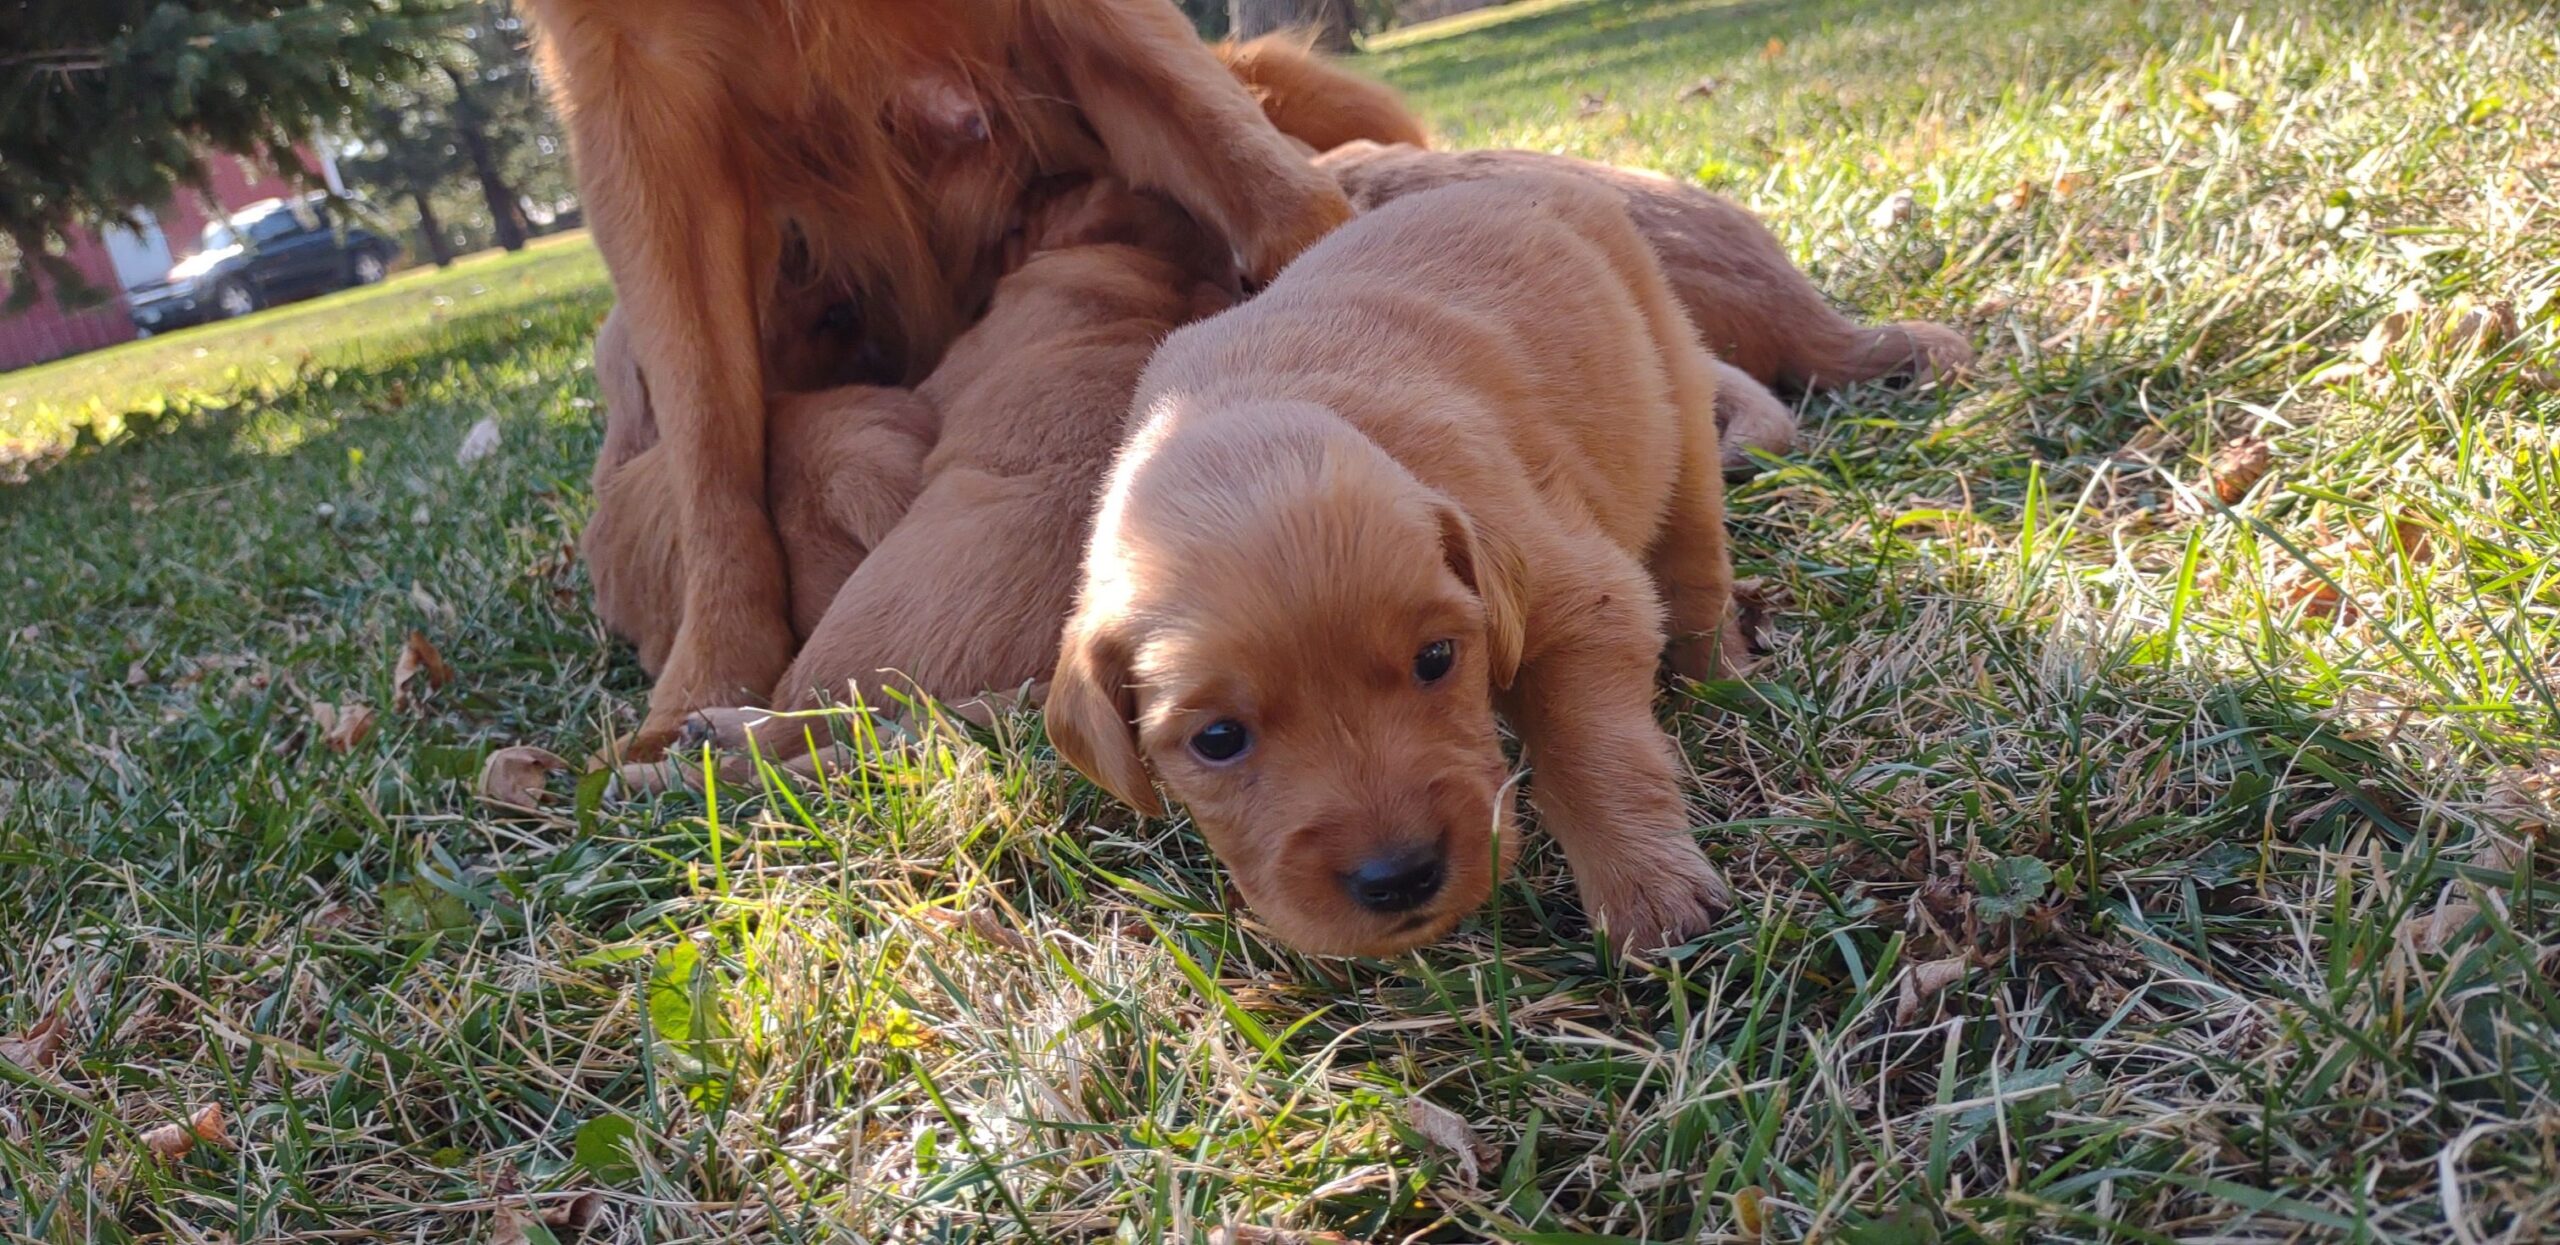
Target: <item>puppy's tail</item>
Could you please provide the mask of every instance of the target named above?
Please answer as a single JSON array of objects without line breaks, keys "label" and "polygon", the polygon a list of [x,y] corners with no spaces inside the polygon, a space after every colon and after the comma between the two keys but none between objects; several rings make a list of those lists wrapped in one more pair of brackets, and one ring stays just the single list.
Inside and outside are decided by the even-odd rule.
[{"label": "puppy's tail", "polygon": [[1242,42],[1227,40],[1212,46],[1215,55],[1256,100],[1275,128],[1319,153],[1356,140],[1428,147],[1429,133],[1392,88],[1351,71],[1313,50],[1308,36],[1300,32],[1279,32]]}]

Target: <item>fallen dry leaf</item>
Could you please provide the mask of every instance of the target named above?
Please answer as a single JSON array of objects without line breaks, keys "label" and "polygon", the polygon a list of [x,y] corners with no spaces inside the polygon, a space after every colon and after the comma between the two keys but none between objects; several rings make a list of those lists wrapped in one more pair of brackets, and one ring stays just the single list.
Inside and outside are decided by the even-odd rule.
[{"label": "fallen dry leaf", "polygon": [[1407,1122],[1435,1146],[1451,1154],[1457,1162],[1461,1178],[1466,1185],[1475,1186],[1479,1181],[1483,1168],[1493,1162],[1496,1157],[1491,1147],[1480,1139],[1465,1119],[1449,1109],[1421,1098],[1409,1099],[1406,1106]]},{"label": "fallen dry leaf", "polygon": [[47,1070],[60,1058],[68,1032],[68,1023],[57,1009],[51,1012],[19,1037],[0,1039],[0,1061],[31,1071]]},{"label": "fallen dry leaf", "polygon": [[1228,1225],[1212,1232],[1209,1237],[1211,1245],[1361,1245],[1355,1239],[1331,1231],[1305,1231],[1246,1225]]},{"label": "fallen dry leaf", "polygon": [[[423,700],[426,692],[441,688],[452,680],[454,671],[422,631],[410,630],[395,663],[394,680],[395,707],[412,708]],[[423,678],[425,686],[422,690],[413,688],[412,683]]]},{"label": "fallen dry leaf", "polygon": [[137,688],[150,683],[150,676],[144,662],[138,659],[130,663],[126,672],[124,682],[128,688]]},{"label": "fallen dry leaf", "polygon": [[2220,117],[2228,118],[2246,115],[2251,109],[2250,101],[2236,93],[2225,90],[2217,89],[2204,92],[2200,97],[2205,106]]},{"label": "fallen dry leaf", "polygon": [[1676,97],[1679,103],[1711,98],[1720,91],[1723,85],[1723,79],[1711,75],[1700,78],[1681,90]]},{"label": "fallen dry leaf", "polygon": [[1916,195],[1907,188],[1893,192],[1881,201],[1867,216],[1866,223],[1872,232],[1889,232],[1906,224],[1916,217],[1918,210]]},{"label": "fallen dry leaf", "polygon": [[188,1153],[200,1142],[228,1147],[230,1142],[226,1117],[219,1103],[207,1105],[195,1113],[186,1124],[170,1123],[148,1130],[140,1137],[145,1150],[155,1158],[165,1161],[175,1161]]},{"label": "fallen dry leaf", "polygon": [[2540,751],[2529,764],[2500,767],[2490,774],[2489,795],[2492,807],[2521,829],[2543,830],[2560,828],[2560,748]]},{"label": "fallen dry leaf", "polygon": [[2431,530],[2419,520],[2403,516],[2390,518],[2387,529],[2394,547],[2411,563],[2425,563],[2432,559],[2433,547]]},{"label": "fallen dry leaf", "polygon": [[[533,1237],[529,1229],[541,1222],[538,1216],[511,1207],[499,1210],[494,1219],[486,1245],[532,1245]],[[545,1237],[555,1237],[548,1230],[548,1225],[543,1225]]]},{"label": "fallen dry leaf", "polygon": [[2392,311],[2376,323],[2359,345],[2356,352],[2356,360],[2369,368],[2379,368],[2407,336],[2416,318],[2415,313],[2405,309]]},{"label": "fallen dry leaf", "polygon": [[2413,921],[2404,926],[2402,932],[2412,948],[2421,953],[2431,954],[2443,952],[2479,915],[2479,907],[2474,903],[2449,899],[2441,903],[2427,916]]},{"label": "fallen dry leaf", "polygon": [[946,928],[971,932],[990,944],[1019,953],[1029,953],[1033,948],[1031,941],[1005,924],[1002,918],[990,908],[980,907],[961,912],[938,907],[920,909],[919,915]]},{"label": "fallen dry leaf", "polygon": [[2041,193],[2040,187],[2030,180],[2022,179],[1995,197],[1994,206],[2004,214],[2014,214],[2032,205]]},{"label": "fallen dry leaf", "polygon": [[1732,1197],[1737,1233],[1750,1242],[1763,1239],[1767,1226],[1767,1216],[1764,1191],[1759,1186],[1746,1186],[1736,1190]]},{"label": "fallen dry leaf", "polygon": [[494,417],[484,417],[469,429],[456,451],[456,463],[463,466],[471,466],[494,455],[502,442],[500,428]]},{"label": "fallen dry leaf", "polygon": [[591,1189],[537,1211],[513,1207],[502,1208],[495,1217],[489,1239],[490,1245],[529,1245],[536,1239],[530,1229],[537,1225],[545,1230],[543,1238],[554,1241],[566,1241],[583,1235],[599,1217],[603,1204],[602,1196]]},{"label": "fallen dry leaf", "polygon": [[547,793],[545,783],[548,774],[569,769],[569,764],[564,758],[538,747],[514,746],[493,751],[485,761],[475,788],[478,797],[493,803],[518,808],[536,807]]},{"label": "fallen dry leaf", "polygon": [[1763,60],[1774,60],[1783,55],[1786,46],[1783,40],[1776,37],[1771,37],[1760,51]]},{"label": "fallen dry leaf", "polygon": [[2272,446],[2262,438],[2244,435],[2222,444],[2208,460],[2205,484],[2224,506],[2236,505],[2269,472],[2274,460]]},{"label": "fallen dry leaf", "polygon": [[360,745],[371,734],[377,715],[373,709],[359,702],[334,703],[316,702],[311,707],[311,716],[324,744],[332,751],[346,753]]},{"label": "fallen dry leaf", "polygon": [[2505,301],[2476,299],[2467,293],[2458,297],[2446,311],[2440,344],[2447,350],[2486,352],[2504,343],[2515,332],[2516,318],[2513,307]]},{"label": "fallen dry leaf", "polygon": [[1577,115],[1584,118],[1596,116],[1607,108],[1608,100],[1604,93],[1585,93],[1578,100]]},{"label": "fallen dry leaf", "polygon": [[2528,859],[2539,836],[2517,838],[2485,830],[2467,852],[2467,863],[2474,867],[2510,874]]},{"label": "fallen dry leaf", "polygon": [[1902,976],[1895,1016],[1895,1024],[1909,1024],[1918,1017],[1922,1010],[1968,973],[1971,965],[1966,958],[1959,956],[1915,964],[1909,967]]}]

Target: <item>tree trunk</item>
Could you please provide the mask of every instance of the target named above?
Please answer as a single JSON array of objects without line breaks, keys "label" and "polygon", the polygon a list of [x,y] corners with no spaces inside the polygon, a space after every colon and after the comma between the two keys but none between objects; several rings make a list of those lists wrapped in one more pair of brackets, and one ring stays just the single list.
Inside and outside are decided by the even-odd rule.
[{"label": "tree trunk", "polygon": [[1281,30],[1304,30],[1312,34],[1316,47],[1331,52],[1349,51],[1355,23],[1355,0],[1230,0],[1230,35],[1238,41]]},{"label": "tree trunk", "polygon": [[507,184],[464,75],[449,65],[442,67],[457,91],[452,120],[478,181],[491,219],[496,240],[505,251],[514,252],[524,249],[529,229],[519,198]]},{"label": "tree trunk", "polygon": [[411,194],[419,219],[421,233],[432,261],[439,268],[448,268],[454,263],[454,256],[450,240],[446,235],[426,191],[422,189],[412,189]]}]

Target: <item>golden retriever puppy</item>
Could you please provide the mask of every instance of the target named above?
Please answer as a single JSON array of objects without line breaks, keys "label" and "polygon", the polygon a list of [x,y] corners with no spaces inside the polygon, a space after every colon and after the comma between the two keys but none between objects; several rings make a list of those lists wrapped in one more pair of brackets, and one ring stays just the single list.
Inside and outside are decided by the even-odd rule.
[{"label": "golden retriever puppy", "polygon": [[1308,166],[1166,0],[567,0],[522,0],[572,145],[590,225],[612,273],[628,333],[647,368],[680,546],[678,630],[663,656],[635,752],[663,744],[692,709],[751,701],[771,688],[794,652],[783,555],[765,492],[768,393],[823,386],[846,377],[775,375],[771,323],[786,305],[854,308],[851,331],[895,380],[925,376],[981,303],[1023,187],[1047,173],[1108,172],[1172,196],[1233,245],[1256,276],[1267,276],[1349,214],[1337,186]]},{"label": "golden retriever puppy", "polygon": [[1939,378],[1969,365],[1975,352],[1961,336],[1945,326],[1920,321],[1865,328],[1839,313],[1790,260],[1777,240],[1751,212],[1722,197],[1662,176],[1553,154],[1524,151],[1440,151],[1355,140],[1318,156],[1317,165],[1335,176],[1357,209],[1366,210],[1440,186],[1525,173],[1567,174],[1606,188],[1621,200],[1632,222],[1653,246],[1666,277],[1701,338],[1721,362],[1758,383],[1747,386],[1728,374],[1720,394],[1728,468],[1744,466],[1751,448],[1780,453],[1791,445],[1797,421],[1792,410],[1759,389],[1762,385],[1792,392],[1817,391],[1880,378]]},{"label": "golden retriever puppy", "polygon": [[1399,198],[1320,241],[1254,300],[1169,337],[1138,384],[1135,426],[1108,478],[1045,712],[1059,754],[1127,804],[1160,812],[1157,784],[1187,808],[1255,911],[1283,941],[1313,952],[1385,954],[1436,939],[1485,900],[1514,836],[1497,713],[1515,729],[1532,769],[1532,795],[1600,929],[1628,948],[1673,944],[1702,930],[1726,899],[1724,882],[1693,840],[1673,743],[1651,714],[1658,663],[1701,677],[1718,668],[1730,592],[1712,365],[1620,196],[1586,178],[1519,176],[1469,182]]},{"label": "golden retriever puppy", "polygon": [[[857,523],[842,542],[860,553],[771,699],[777,710],[856,702],[891,710],[895,696],[922,696],[971,708],[981,693],[1011,693],[1044,678],[1057,660],[1059,633],[1071,602],[1096,490],[1120,439],[1137,377],[1160,341],[1181,324],[1223,309],[1235,298],[1238,276],[1226,244],[1168,201],[1101,179],[1070,190],[1031,213],[1019,245],[1028,257],[999,283],[987,317],[960,338],[915,397],[938,415],[938,438],[921,465],[921,489],[883,538]],[[753,708],[698,713],[683,742],[737,748],[753,733],[766,757],[796,756],[822,728]],[[855,424],[842,434],[858,451],[877,452],[878,429]],[[644,764],[624,773],[629,789],[660,786],[662,771]],[[878,490],[877,467],[856,464],[848,470],[865,484],[854,493]],[[813,464],[809,473],[821,486],[846,465]],[[783,541],[798,566],[806,539],[787,530]],[[751,777],[751,761],[737,761],[727,771],[732,778]]]}]

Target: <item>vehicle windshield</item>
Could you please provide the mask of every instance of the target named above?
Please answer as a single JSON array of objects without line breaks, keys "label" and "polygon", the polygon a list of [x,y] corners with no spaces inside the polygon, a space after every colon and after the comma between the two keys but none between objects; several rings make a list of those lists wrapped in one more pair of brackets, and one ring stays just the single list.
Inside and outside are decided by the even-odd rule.
[{"label": "vehicle windshield", "polygon": [[230,222],[222,219],[207,221],[202,230],[198,248],[200,252],[225,248],[238,244],[238,237]]}]

